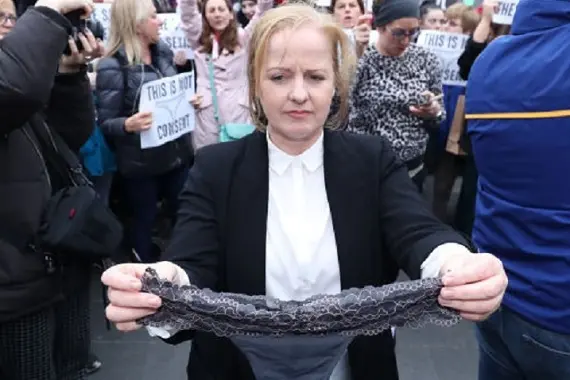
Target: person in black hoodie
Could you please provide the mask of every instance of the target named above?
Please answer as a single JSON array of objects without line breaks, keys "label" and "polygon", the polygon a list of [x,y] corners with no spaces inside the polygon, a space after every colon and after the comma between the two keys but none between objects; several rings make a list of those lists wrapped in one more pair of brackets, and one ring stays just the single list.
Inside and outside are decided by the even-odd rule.
[{"label": "person in black hoodie", "polygon": [[[76,153],[92,133],[94,113],[86,68],[87,56],[95,57],[100,54],[94,38],[89,32],[81,36],[84,53],[79,53],[69,36],[72,25],[64,15],[74,10],[83,9],[87,16],[92,10],[91,0],[39,0],[35,7],[27,10],[10,31],[0,42],[0,199],[0,325],[0,378],[4,380],[47,380],[82,379],[89,349],[89,264],[72,257],[66,257],[55,252],[44,252],[35,244],[44,209],[51,195],[65,186],[65,181],[46,160],[46,152],[42,147],[49,143],[50,134],[58,133]],[[62,53],[68,43],[72,53],[64,57]]]}]

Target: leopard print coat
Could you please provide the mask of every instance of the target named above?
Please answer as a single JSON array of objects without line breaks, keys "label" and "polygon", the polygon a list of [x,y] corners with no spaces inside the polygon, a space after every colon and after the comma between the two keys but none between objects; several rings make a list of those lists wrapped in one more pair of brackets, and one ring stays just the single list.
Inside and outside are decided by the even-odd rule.
[{"label": "leopard print coat", "polygon": [[348,130],[356,133],[380,135],[386,138],[391,144],[399,158],[405,162],[418,158],[425,153],[428,139],[427,125],[438,125],[445,117],[445,111],[442,103],[442,112],[436,120],[427,121],[411,114],[409,110],[410,105],[421,103],[421,93],[428,90],[437,95],[442,93],[442,70],[439,57],[421,47],[411,44],[403,55],[395,57],[381,55],[375,47],[369,47],[360,60],[351,93],[349,123]]}]

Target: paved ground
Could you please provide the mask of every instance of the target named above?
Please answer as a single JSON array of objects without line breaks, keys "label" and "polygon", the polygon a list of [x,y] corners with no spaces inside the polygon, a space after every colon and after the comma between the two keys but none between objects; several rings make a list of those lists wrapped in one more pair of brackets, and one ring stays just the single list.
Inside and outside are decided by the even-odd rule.
[{"label": "paved ground", "polygon": [[[185,380],[185,368],[190,346],[186,345],[172,347],[157,339],[152,339],[143,331],[127,334],[106,330],[100,288],[96,286],[93,290],[92,312],[93,332],[93,349],[103,362],[103,366],[100,371],[92,376],[91,380]],[[397,348],[401,380],[476,380],[477,353],[472,324],[463,323],[452,328],[440,328],[431,326],[420,330],[410,330],[402,329],[398,331]]]}]

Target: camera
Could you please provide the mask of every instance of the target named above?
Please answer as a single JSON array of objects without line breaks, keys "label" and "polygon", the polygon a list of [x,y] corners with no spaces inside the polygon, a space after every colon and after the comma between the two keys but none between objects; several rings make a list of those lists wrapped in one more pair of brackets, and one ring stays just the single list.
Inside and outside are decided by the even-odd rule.
[{"label": "camera", "polygon": [[[89,29],[96,39],[103,40],[105,32],[103,25],[99,21],[88,19],[82,19],[82,10],[71,12],[65,15],[72,25],[72,29],[71,36],[74,40],[80,53],[84,48],[79,37],[78,38],[79,33],[85,33],[86,29]],[[63,53],[65,55],[70,55],[71,52],[68,44]]]}]

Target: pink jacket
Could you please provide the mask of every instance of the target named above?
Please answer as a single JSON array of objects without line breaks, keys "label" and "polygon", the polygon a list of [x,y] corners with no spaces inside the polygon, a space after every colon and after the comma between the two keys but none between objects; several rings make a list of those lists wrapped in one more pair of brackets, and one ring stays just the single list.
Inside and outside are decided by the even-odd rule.
[{"label": "pink jacket", "polygon": [[[251,123],[248,106],[247,61],[247,52],[250,35],[259,17],[273,6],[273,0],[259,0],[258,5],[258,10],[256,14],[245,28],[239,28],[238,33],[241,47],[233,55],[223,52],[213,60],[214,70],[214,78],[217,94],[220,117],[222,123]],[[198,9],[196,0],[180,0],[181,25],[186,34],[188,41],[194,52],[194,58],[196,67],[197,85],[197,94],[202,96],[202,102],[196,113],[196,125],[193,135],[193,142],[196,149],[219,141],[219,127],[214,118],[214,113],[208,69],[207,55],[199,51],[200,47],[199,38],[202,32],[202,17]]]}]

